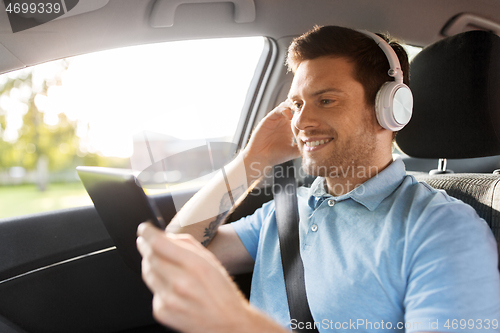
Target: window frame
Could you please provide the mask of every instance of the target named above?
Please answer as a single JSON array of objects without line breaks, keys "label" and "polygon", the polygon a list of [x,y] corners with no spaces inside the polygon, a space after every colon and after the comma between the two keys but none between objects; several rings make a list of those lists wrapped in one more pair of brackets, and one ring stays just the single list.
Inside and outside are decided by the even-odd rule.
[{"label": "window frame", "polygon": [[[233,156],[245,146],[252,132],[253,127],[257,119],[264,95],[268,86],[269,80],[277,62],[278,56],[278,45],[273,39],[265,36],[254,36],[263,38],[263,47],[253,75],[248,87],[247,93],[241,109],[239,119],[232,138],[232,142],[235,143],[234,147],[234,151],[230,152]],[[76,209],[92,206],[90,205],[85,205],[56,209],[52,209],[31,213],[24,213],[17,215],[0,218],[3,220],[15,219],[41,214],[51,214],[64,211],[68,209]],[[21,69],[15,69],[6,73],[2,73],[1,76]],[[50,62],[58,59],[46,61]],[[36,63],[34,66],[40,65]],[[192,189],[197,191],[199,189]]]}]

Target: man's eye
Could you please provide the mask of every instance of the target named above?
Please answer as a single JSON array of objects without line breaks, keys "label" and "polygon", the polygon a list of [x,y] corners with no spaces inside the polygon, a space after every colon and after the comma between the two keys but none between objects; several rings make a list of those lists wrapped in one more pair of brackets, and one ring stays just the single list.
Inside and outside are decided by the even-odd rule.
[{"label": "man's eye", "polygon": [[322,101],[321,99],[321,104],[324,105],[332,104],[334,101],[335,100],[327,99],[323,99]]},{"label": "man's eye", "polygon": [[299,112],[301,109],[302,105],[300,104],[296,104],[298,103],[294,104],[294,112]]}]

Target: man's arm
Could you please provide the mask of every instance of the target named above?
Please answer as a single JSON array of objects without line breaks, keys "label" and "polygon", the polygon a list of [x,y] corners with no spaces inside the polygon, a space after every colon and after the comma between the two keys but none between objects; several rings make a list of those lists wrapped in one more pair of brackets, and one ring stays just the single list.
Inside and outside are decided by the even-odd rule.
[{"label": "man's arm", "polygon": [[[231,225],[221,226],[238,198],[244,195],[248,187],[255,179],[246,176],[242,154],[223,169],[206,185],[187,202],[167,227],[166,232],[181,234],[189,234],[195,239],[214,253],[218,259],[231,275],[249,272],[253,269],[253,260]],[[212,241],[217,233],[217,241]]]},{"label": "man's arm", "polygon": [[[288,332],[270,318],[251,306],[231,279],[221,263],[232,273],[247,271],[253,266],[253,260],[231,225],[220,226],[229,210],[252,181],[261,176],[266,168],[299,156],[297,148],[292,145],[291,119],[293,114],[286,104],[282,103],[260,122],[245,150],[212,181],[195,195],[174,218],[165,233],[146,223],[141,225],[138,230],[137,246],[142,256],[142,276],[146,284],[153,293],[153,314],[159,322],[184,332],[275,332]],[[241,165],[245,166],[245,177],[238,177],[241,171]],[[206,248],[200,243],[207,244]]]},{"label": "man's arm", "polygon": [[[424,326],[418,327],[424,331],[434,329],[441,331],[453,330],[458,331],[465,329],[476,332],[484,332],[494,329],[491,322],[500,317],[500,279],[498,273],[497,245],[490,228],[485,221],[481,220],[474,209],[460,201],[447,201],[439,200],[443,195],[438,193],[432,201],[427,201],[425,210],[421,212],[408,234],[411,239],[405,251],[403,266],[407,272],[408,277],[403,305],[405,309],[405,322],[419,322]],[[409,328],[407,332],[417,332]]]},{"label": "man's arm", "polygon": [[250,173],[246,172],[244,160],[244,155],[240,154],[232,162],[225,166],[198,192],[189,200],[175,216],[167,227],[166,231],[174,233],[187,233],[191,235],[206,247],[211,241],[217,232],[218,228],[224,221],[226,217],[238,198],[244,195],[250,184],[257,180],[258,177],[251,177]]},{"label": "man's arm", "polygon": [[[253,261],[243,244],[231,226],[220,228],[228,214],[238,200],[247,193],[247,189],[274,165],[299,156],[297,148],[291,144],[293,136],[290,127],[292,115],[287,103],[282,103],[265,117],[259,124],[246,148],[230,163],[222,168],[214,178],[189,200],[177,214],[167,228],[167,232],[189,234],[213,252],[231,274],[246,272],[251,270],[253,266]],[[214,237],[218,240],[211,241]]]},{"label": "man's arm", "polygon": [[154,294],[153,303],[153,315],[160,323],[183,332],[229,333],[240,332],[284,333],[288,331],[249,304],[215,256],[190,235],[185,234],[177,235],[164,233],[148,223],[143,223],[138,230],[137,246],[144,259],[142,265],[143,279]]}]

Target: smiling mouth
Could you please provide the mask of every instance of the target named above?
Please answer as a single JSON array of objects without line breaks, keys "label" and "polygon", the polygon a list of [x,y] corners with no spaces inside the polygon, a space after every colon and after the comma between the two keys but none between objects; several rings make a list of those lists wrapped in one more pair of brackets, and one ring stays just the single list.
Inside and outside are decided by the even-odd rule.
[{"label": "smiling mouth", "polygon": [[333,140],[334,139],[328,139],[324,140],[312,141],[304,142],[304,144],[308,147],[314,147],[322,145],[327,143]]}]

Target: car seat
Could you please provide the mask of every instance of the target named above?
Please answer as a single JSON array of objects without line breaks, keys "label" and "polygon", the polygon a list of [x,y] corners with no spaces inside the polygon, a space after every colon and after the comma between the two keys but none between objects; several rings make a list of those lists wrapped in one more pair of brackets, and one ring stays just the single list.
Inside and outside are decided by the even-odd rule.
[{"label": "car seat", "polygon": [[414,104],[413,115],[410,123],[397,134],[396,141],[400,150],[411,157],[439,159],[439,169],[429,174],[415,174],[416,178],[427,183],[434,188],[446,190],[449,195],[459,199],[472,206],[491,228],[498,244],[500,244],[500,174],[452,173],[446,170],[446,159],[473,158],[500,155],[500,37],[490,32],[482,31],[470,31],[443,39],[423,49],[413,60],[410,65],[410,87],[414,96]]}]

